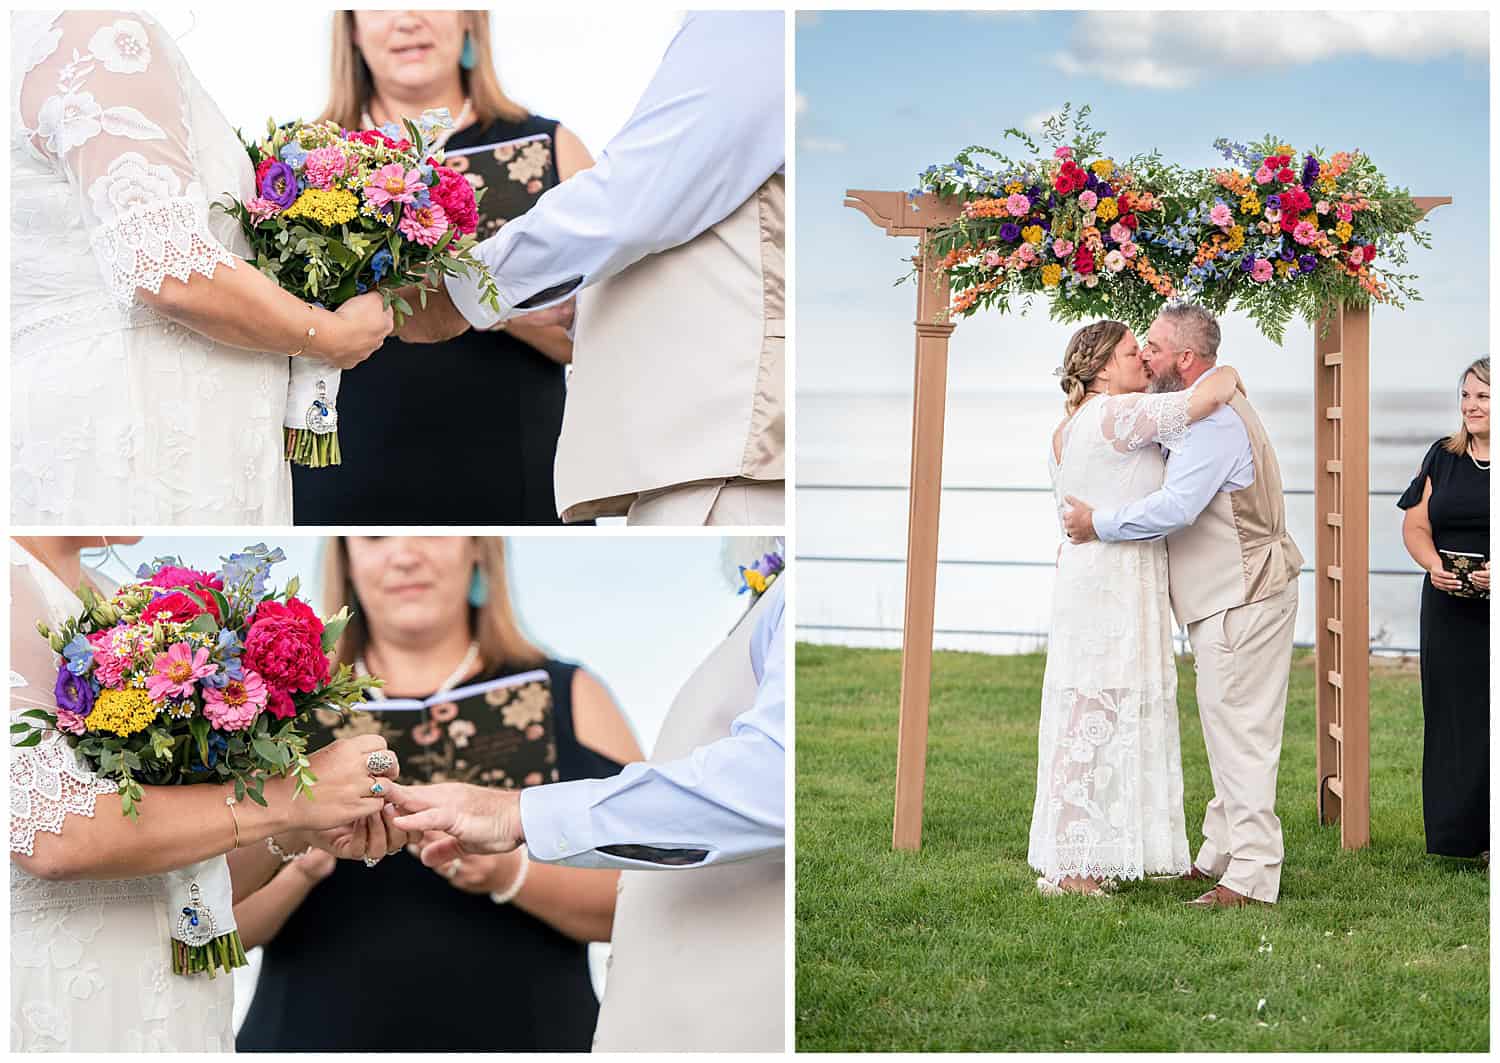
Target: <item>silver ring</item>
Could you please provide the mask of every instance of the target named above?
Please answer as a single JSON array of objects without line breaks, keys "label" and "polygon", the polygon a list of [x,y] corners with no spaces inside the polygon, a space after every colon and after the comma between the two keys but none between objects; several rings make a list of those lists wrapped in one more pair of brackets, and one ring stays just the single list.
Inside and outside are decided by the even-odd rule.
[{"label": "silver ring", "polygon": [[396,765],[396,756],[387,750],[377,750],[369,754],[367,758],[367,772],[372,775],[380,775],[392,768]]},{"label": "silver ring", "polygon": [[378,864],[379,860],[378,858],[363,857],[363,864],[368,868],[372,868]]}]

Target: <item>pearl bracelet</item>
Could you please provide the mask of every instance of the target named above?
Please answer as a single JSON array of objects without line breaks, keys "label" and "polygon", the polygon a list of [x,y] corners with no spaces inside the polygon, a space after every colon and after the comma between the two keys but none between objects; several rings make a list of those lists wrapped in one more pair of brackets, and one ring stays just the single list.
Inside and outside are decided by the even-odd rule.
[{"label": "pearl bracelet", "polygon": [[266,847],[271,853],[279,858],[281,863],[285,864],[312,851],[313,846],[309,845],[306,849],[296,853],[290,853],[280,847],[276,842],[274,836],[266,836]]},{"label": "pearl bracelet", "polygon": [[502,892],[490,892],[489,897],[492,902],[498,905],[508,904],[518,895],[526,880],[529,869],[529,857],[523,844],[522,849],[522,863],[519,871],[510,885]]}]

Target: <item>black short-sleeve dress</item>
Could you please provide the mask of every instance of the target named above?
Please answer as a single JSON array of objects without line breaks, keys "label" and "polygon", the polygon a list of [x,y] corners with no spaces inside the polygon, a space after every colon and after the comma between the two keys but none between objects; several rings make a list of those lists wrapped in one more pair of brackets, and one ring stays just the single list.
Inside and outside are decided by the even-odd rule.
[{"label": "black short-sleeve dress", "polygon": [[[1489,850],[1489,598],[1461,598],[1434,588],[1429,576],[1423,580],[1420,621],[1420,667],[1424,719],[1423,808],[1427,848],[1429,853],[1455,857],[1474,857]],[[1421,469],[1397,505],[1406,510],[1420,503],[1429,479],[1433,486],[1427,509],[1436,548],[1489,556],[1489,472],[1467,455],[1454,455],[1446,450],[1441,439],[1427,451]]]},{"label": "black short-sleeve dress", "polygon": [[[587,964],[587,947],[517,907],[458,890],[403,850],[368,868],[359,861],[339,860],[334,873],[316,885],[267,946],[252,1003],[236,1042],[237,1051],[492,1052],[589,1051],[599,1012]],[[507,786],[529,780],[498,780],[481,768],[473,752],[517,740],[534,724],[534,707],[516,701],[499,708],[479,697],[421,715],[402,728],[365,716],[362,727],[378,727],[402,759],[402,782],[456,779]],[[576,666],[549,660],[557,780],[610,777],[623,766],[579,744],[573,729],[570,694]],[[497,678],[517,670],[501,669],[475,679]]]},{"label": "black short-sleeve dress", "polygon": [[[416,345],[391,337],[368,360],[342,375],[338,399],[342,465],[317,469],[293,465],[293,519],[297,525],[559,525],[552,474],[565,399],[565,367],[503,330],[466,332],[444,343]],[[558,179],[554,120],[533,116],[519,122],[501,120],[456,131],[446,143],[447,163],[483,186],[476,239],[491,237],[505,222],[526,212]],[[491,146],[483,168],[491,177],[481,180],[469,150]]]}]

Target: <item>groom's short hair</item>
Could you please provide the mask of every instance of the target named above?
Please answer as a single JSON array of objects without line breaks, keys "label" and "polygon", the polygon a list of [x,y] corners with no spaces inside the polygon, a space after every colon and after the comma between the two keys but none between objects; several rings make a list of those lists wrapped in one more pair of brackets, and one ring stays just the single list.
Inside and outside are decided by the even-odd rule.
[{"label": "groom's short hair", "polygon": [[1212,363],[1216,361],[1221,335],[1220,327],[1214,315],[1201,305],[1187,302],[1172,302],[1162,309],[1160,316],[1166,318],[1172,326],[1181,349],[1191,349],[1206,362]]}]

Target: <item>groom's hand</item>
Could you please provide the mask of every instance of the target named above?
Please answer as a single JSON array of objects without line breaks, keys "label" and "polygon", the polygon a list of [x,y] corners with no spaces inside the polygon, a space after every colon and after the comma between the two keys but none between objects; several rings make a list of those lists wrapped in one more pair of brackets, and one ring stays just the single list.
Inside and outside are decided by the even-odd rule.
[{"label": "groom's hand", "polygon": [[1071,507],[1063,513],[1064,526],[1070,540],[1077,545],[1097,539],[1093,523],[1093,508],[1086,503],[1070,495],[1065,497],[1067,505]]},{"label": "groom's hand", "polygon": [[403,289],[400,293],[414,309],[414,314],[406,318],[402,326],[394,335],[408,343],[431,343],[442,342],[460,335],[472,326],[457,309],[444,287],[439,286],[437,290],[428,292],[425,307],[421,306],[416,288]]},{"label": "groom's hand", "polygon": [[434,831],[450,836],[423,848],[422,859],[427,866],[435,866],[466,854],[505,853],[517,848],[524,840],[519,810],[520,792],[488,788],[459,783],[444,783],[426,786],[387,785],[387,819],[396,829],[411,833]]}]

